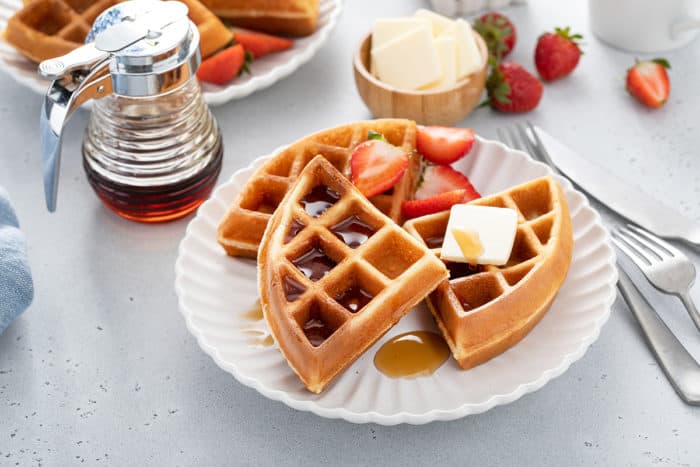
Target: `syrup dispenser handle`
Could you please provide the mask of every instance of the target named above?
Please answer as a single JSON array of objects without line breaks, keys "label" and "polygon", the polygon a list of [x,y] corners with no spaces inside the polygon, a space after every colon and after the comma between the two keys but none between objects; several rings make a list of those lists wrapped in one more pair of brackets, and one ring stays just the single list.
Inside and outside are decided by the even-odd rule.
[{"label": "syrup dispenser handle", "polygon": [[[45,97],[40,116],[40,146],[42,162],[45,197],[47,209],[51,212],[55,211],[60,164],[62,132],[67,121],[74,111],[87,100],[103,97],[112,93],[112,81],[109,72],[109,54],[97,63],[91,63],[92,68],[86,72],[74,71],[53,81]],[[73,70],[82,69],[88,64],[84,63],[77,67],[74,61],[72,66],[66,60],[63,64],[65,70]],[[58,69],[57,61],[65,59],[65,56],[48,61],[55,64],[46,66],[46,71]],[[89,47],[85,46],[67,55]]]}]

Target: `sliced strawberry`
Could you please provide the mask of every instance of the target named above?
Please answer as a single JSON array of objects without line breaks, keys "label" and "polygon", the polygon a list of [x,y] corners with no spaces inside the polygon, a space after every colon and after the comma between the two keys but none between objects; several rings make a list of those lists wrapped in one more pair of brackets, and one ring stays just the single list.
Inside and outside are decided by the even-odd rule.
[{"label": "sliced strawberry", "polygon": [[203,61],[200,66],[197,72],[198,80],[220,85],[223,85],[229,82],[239,75],[241,71],[246,69],[246,55],[242,45],[238,44],[221,51]]},{"label": "sliced strawberry", "polygon": [[439,212],[450,209],[453,205],[467,202],[473,199],[467,189],[461,189],[446,192],[423,199],[415,199],[402,202],[402,213],[405,219],[409,219]]},{"label": "sliced strawberry", "polygon": [[401,178],[409,165],[409,157],[406,151],[389,143],[380,135],[373,134],[369,137],[377,139],[371,139],[357,146],[351,155],[351,179],[354,185],[368,198],[384,192],[393,187]]},{"label": "sliced strawberry", "polygon": [[438,164],[449,164],[454,162],[465,156],[470,150],[474,142],[474,134],[473,130],[465,128],[456,128],[433,126],[419,126],[417,133],[417,150],[424,158],[431,162]]},{"label": "sliced strawberry", "polygon": [[455,190],[465,190],[470,199],[475,199],[481,196],[465,175],[455,170],[449,166],[429,166],[424,169],[422,176],[422,180],[414,196],[418,199],[423,199],[432,197],[436,195]]},{"label": "sliced strawberry", "polygon": [[243,29],[233,29],[235,41],[243,46],[244,49],[252,54],[255,59],[274,52],[284,51],[292,47],[293,41],[289,39],[262,33]]},{"label": "sliced strawberry", "polygon": [[670,68],[670,64],[667,60],[658,58],[651,61],[637,61],[627,72],[626,85],[628,92],[643,104],[649,107],[654,108],[661,107],[668,99],[670,92],[670,82],[666,69]]}]

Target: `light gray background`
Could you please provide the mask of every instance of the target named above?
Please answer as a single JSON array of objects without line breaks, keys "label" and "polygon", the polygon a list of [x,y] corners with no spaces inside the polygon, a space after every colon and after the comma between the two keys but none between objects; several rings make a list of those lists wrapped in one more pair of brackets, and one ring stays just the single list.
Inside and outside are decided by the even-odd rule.
[{"label": "light gray background", "polygon": [[[66,132],[58,211],[53,215],[45,212],[38,152],[38,113],[41,98],[0,73],[0,183],[10,191],[27,237],[37,293],[32,307],[0,337],[0,465],[86,465],[303,464],[566,465],[699,465],[700,409],[687,406],[676,396],[647,348],[629,311],[618,301],[599,339],[580,361],[542,389],[511,404],[453,422],[414,426],[355,425],[293,410],[238,383],[199,349],[178,312],[173,286],[177,247],[189,219],[162,225],[143,225],[120,219],[101,206],[85,180],[79,154],[88,112],[77,113]],[[529,5],[507,10],[518,26],[518,43],[513,58],[532,70],[535,39],[543,30],[566,24],[585,34],[586,53],[573,76],[546,86],[541,106],[526,116],[586,156],[696,219],[700,219],[700,119],[700,41],[667,55],[673,66],[671,99],[663,109],[652,111],[640,107],[624,91],[624,75],[634,56],[605,47],[589,33],[585,1],[532,0]],[[214,110],[223,130],[226,152],[221,182],[256,157],[323,127],[370,117],[355,91],[351,68],[353,48],[370,27],[372,18],[407,15],[428,2],[349,0],[336,31],[318,55],[295,74],[266,90]],[[700,336],[675,298],[654,296],[653,303],[696,356],[700,358]],[[481,109],[462,123],[486,137],[495,137],[495,128],[524,119]],[[700,286],[696,286],[693,296],[700,302]]]}]

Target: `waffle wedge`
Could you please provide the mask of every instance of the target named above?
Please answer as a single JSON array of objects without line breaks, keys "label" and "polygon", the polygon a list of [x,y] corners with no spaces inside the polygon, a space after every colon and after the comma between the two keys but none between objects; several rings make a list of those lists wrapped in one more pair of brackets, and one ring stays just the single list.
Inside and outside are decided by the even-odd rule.
[{"label": "waffle wedge", "polygon": [[[409,153],[415,150],[416,136],[416,125],[414,121],[399,119],[382,119],[352,123],[322,131],[304,138],[283,149],[264,164],[250,177],[220,223],[217,232],[218,241],[229,255],[255,258],[265,228],[276,207],[312,158],[317,155],[323,155],[334,167],[347,176],[350,171],[350,157],[355,147],[368,139],[369,130],[381,133],[392,144],[403,147]],[[372,203],[395,222],[401,222],[401,203],[412,195],[420,167],[420,158],[413,157],[406,173],[390,192],[370,198]]]},{"label": "waffle wedge", "polygon": [[291,367],[310,391],[318,393],[388,330],[415,305],[448,277],[444,264],[419,241],[411,236],[371,204],[334,165],[322,156],[316,156],[303,170],[274,213],[265,231],[258,256],[258,283],[264,315],[279,347]]},{"label": "waffle wedge", "polygon": [[[565,279],[572,257],[573,242],[571,221],[565,197],[560,185],[552,177],[543,177],[512,188],[503,192],[468,203],[473,205],[513,208],[518,214],[518,225],[513,249],[507,264],[503,266],[471,266],[459,263],[447,263],[451,278],[441,283],[426,301],[454,356],[462,368],[467,369],[480,364],[500,354],[520,341],[544,315]],[[409,220],[403,227],[433,251],[439,258],[441,245],[449,217],[448,211]]]},{"label": "waffle wedge", "polygon": [[[66,54],[82,45],[96,18],[106,9],[125,0],[30,0],[24,2],[24,6],[9,19],[3,35],[4,40],[14,47],[19,52],[36,63]],[[181,0],[189,9],[189,16],[200,32],[200,49],[203,57],[210,55],[230,43],[234,35],[218,18],[197,0]]]},{"label": "waffle wedge", "polygon": [[307,36],[315,31],[319,13],[319,0],[202,0],[204,4],[218,16],[227,20],[238,26],[269,32],[275,34],[298,36]]}]

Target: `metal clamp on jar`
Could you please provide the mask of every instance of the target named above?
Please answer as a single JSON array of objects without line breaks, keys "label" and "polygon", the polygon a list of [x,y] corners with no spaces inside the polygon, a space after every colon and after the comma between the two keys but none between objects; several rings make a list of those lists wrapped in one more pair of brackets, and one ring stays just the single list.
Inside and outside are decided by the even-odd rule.
[{"label": "metal clamp on jar", "polygon": [[42,62],[39,67],[40,75],[53,81],[45,97],[40,120],[42,161],[47,209],[54,212],[56,204],[63,127],[73,111],[89,99],[96,99],[83,142],[84,169],[93,188],[104,203],[121,216],[137,221],[158,222],[178,218],[196,209],[211,191],[220,171],[223,151],[218,125],[203,100],[195,74],[200,62],[198,29],[188,18],[186,5],[175,1],[133,0],[107,9],[96,19],[85,45],[64,56]]}]

